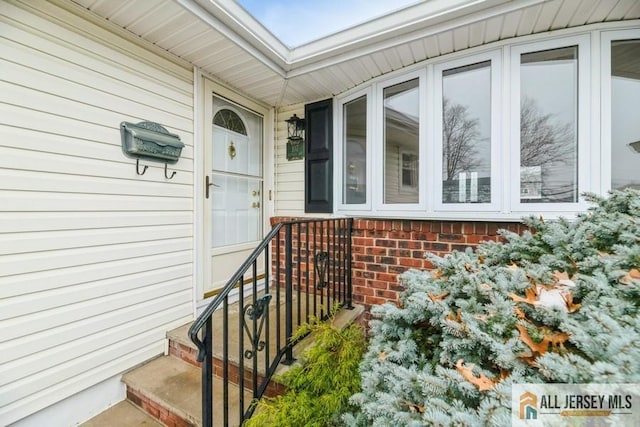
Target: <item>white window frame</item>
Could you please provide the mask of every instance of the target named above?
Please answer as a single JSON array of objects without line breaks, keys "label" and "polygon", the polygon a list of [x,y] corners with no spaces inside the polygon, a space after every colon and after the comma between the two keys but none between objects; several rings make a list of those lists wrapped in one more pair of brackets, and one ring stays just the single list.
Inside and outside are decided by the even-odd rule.
[{"label": "white window frame", "polygon": [[374,97],[377,102],[373,104],[374,109],[373,120],[375,124],[375,137],[372,142],[371,147],[372,152],[381,154],[374,156],[372,176],[372,184],[375,188],[384,189],[385,169],[385,158],[383,154],[385,149],[384,130],[384,89],[411,80],[418,79],[419,107],[419,114],[418,165],[418,203],[384,203],[384,190],[373,192],[373,207],[374,211],[391,213],[395,212],[401,215],[404,212],[426,212],[426,205],[428,180],[427,173],[427,154],[426,141],[427,137],[426,126],[427,106],[425,93],[427,72],[424,68],[409,73],[405,73],[394,78],[384,80],[375,86]]},{"label": "white window frame", "polygon": [[[340,142],[334,145],[334,158],[336,161],[334,168],[337,172],[334,175],[335,179],[334,184],[334,194],[338,199],[336,205],[338,212],[351,211],[355,212],[370,211],[372,207],[372,182],[373,172],[372,167],[373,143],[373,87],[368,87],[365,89],[354,92],[348,96],[337,100],[334,105],[336,113],[336,125],[334,129],[335,140]],[[366,166],[367,170],[366,177],[366,193],[365,191],[366,202],[362,204],[350,204],[344,203],[344,180],[346,179],[343,168],[345,143],[344,134],[344,106],[350,102],[362,97],[366,95]]]},{"label": "white window frame", "polygon": [[[435,164],[433,168],[433,172],[435,212],[461,212],[468,211],[499,212],[502,206],[503,192],[501,187],[503,168],[501,157],[501,117],[502,112],[501,91],[503,86],[502,75],[502,51],[499,49],[479,54],[465,57],[451,61],[441,62],[434,65],[434,87],[433,92],[434,112],[434,146],[433,155]],[[442,135],[443,129],[442,86],[443,80],[442,75],[444,71],[487,61],[491,62],[490,70],[491,74],[490,80],[491,86],[490,92],[491,118],[491,203],[443,203],[442,198],[443,184],[442,179],[443,173],[442,166],[443,146]]]},{"label": "white window frame", "polygon": [[623,30],[601,31],[600,60],[601,65],[600,69],[601,107],[601,125],[600,129],[601,133],[600,165],[601,171],[601,186],[600,190],[601,194],[605,194],[612,189],[612,140],[611,135],[612,115],[611,64],[611,44],[613,41],[634,39],[640,39],[640,29],[629,29]]},{"label": "white window frame", "polygon": [[[583,197],[582,193],[595,191],[590,179],[591,153],[591,130],[590,126],[591,110],[591,66],[590,35],[586,34],[576,36],[564,37],[538,42],[510,46],[510,96],[510,140],[513,144],[510,159],[510,183],[512,183],[509,194],[510,211],[516,213],[546,213],[551,212],[561,214],[567,212],[585,211],[588,206]],[[520,55],[526,53],[555,49],[571,46],[578,46],[578,85],[577,92],[578,100],[577,104],[578,114],[578,142],[577,146],[578,154],[577,164],[578,170],[578,201],[571,203],[521,203],[520,198],[520,67]]]},{"label": "white window frame", "polygon": [[[611,129],[610,44],[613,40],[640,39],[640,27],[637,20],[596,24],[503,40],[426,60],[375,78],[336,97],[334,107],[366,92],[368,96],[368,159],[367,204],[359,206],[336,203],[336,215],[362,215],[365,211],[370,217],[429,219],[500,221],[521,221],[522,217],[533,214],[547,218],[572,217],[587,210],[590,205],[582,197],[586,191],[606,196],[611,187]],[[578,201],[574,203],[520,203],[519,109],[520,101],[520,53],[559,48],[578,45],[578,102],[577,106],[578,156]],[[441,204],[441,163],[441,148],[437,147],[442,137],[435,132],[436,125],[441,130],[441,120],[436,120],[436,111],[441,111],[440,100],[434,92],[441,89],[441,73],[435,71],[435,67],[447,68],[476,62],[492,52],[498,52],[500,66],[492,66],[492,91],[498,88],[499,96],[495,103],[492,98],[493,119],[499,122],[498,129],[492,129],[492,175],[498,173],[497,181],[491,184],[497,198],[490,204],[496,204],[494,211],[477,209],[482,204]],[[382,190],[384,182],[383,99],[384,88],[416,77],[420,78],[419,204],[384,204]],[[342,129],[336,126],[335,130],[337,153],[342,149]],[[340,180],[334,193],[335,202],[342,201]],[[340,121],[341,109],[334,108],[334,123]],[[496,79],[502,79],[497,84],[493,84],[494,70]]]}]

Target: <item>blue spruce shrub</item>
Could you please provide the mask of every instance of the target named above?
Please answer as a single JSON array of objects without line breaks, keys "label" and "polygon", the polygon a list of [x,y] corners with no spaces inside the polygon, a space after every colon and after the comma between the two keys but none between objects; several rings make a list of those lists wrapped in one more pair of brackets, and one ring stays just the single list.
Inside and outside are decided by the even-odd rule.
[{"label": "blue spruce shrub", "polygon": [[574,220],[547,221],[532,217],[525,220],[530,230],[520,235],[503,231],[504,243],[482,243],[476,251],[454,252],[443,258],[429,256],[436,269],[430,272],[408,271],[400,279],[405,288],[399,306],[389,303],[372,308],[370,346],[360,366],[362,391],[350,398],[358,411],[343,415],[343,421],[349,426],[498,426],[511,425],[511,383],[640,383],[640,319],[637,314],[640,300],[640,191],[626,190],[613,193],[607,200],[588,195],[594,206]]}]

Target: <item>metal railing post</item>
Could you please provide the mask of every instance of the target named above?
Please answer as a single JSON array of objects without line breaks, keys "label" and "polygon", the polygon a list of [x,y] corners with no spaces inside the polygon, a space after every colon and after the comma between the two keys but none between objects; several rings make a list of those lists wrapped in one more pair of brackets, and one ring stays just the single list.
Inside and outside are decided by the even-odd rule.
[{"label": "metal railing post", "polygon": [[287,224],[285,230],[285,336],[287,344],[287,348],[285,356],[284,364],[291,364],[294,362],[292,345],[290,345],[293,334],[293,306],[292,271],[292,224]]},{"label": "metal railing post", "polygon": [[213,391],[212,382],[212,320],[209,316],[203,329],[203,341],[206,353],[203,361],[202,362],[202,368],[201,372],[202,376],[202,401],[203,423],[203,427],[212,427],[213,423],[212,402]]},{"label": "metal railing post", "polygon": [[352,240],[353,218],[347,218],[346,235],[347,243],[346,253],[346,301],[345,301],[347,309],[353,309],[352,292]]}]

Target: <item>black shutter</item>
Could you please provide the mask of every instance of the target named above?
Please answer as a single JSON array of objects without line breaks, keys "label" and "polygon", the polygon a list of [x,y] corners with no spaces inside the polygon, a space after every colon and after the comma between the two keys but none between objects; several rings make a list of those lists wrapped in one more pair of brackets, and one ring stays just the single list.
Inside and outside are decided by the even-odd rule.
[{"label": "black shutter", "polygon": [[333,213],[333,141],[332,118],[332,99],[325,100],[305,105],[305,213]]}]

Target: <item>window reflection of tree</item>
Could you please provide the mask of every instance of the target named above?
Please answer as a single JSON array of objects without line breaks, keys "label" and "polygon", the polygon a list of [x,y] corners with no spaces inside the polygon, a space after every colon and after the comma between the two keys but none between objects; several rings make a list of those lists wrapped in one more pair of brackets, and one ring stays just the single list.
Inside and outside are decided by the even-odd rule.
[{"label": "window reflection of tree", "polygon": [[461,104],[453,103],[446,96],[443,100],[443,156],[445,180],[455,180],[461,172],[469,172],[479,165],[476,148],[480,134],[479,129],[479,120],[470,116],[469,108]]},{"label": "window reflection of tree", "polygon": [[535,100],[526,96],[521,100],[520,119],[520,165],[525,168],[538,167],[541,172],[541,193],[537,201],[535,197],[521,200],[533,202],[540,201],[539,199],[573,202],[576,189],[576,179],[566,180],[557,179],[554,175],[560,175],[557,169],[574,167],[576,154],[575,135],[572,123],[562,123],[552,114],[545,114],[540,108]]},{"label": "window reflection of tree", "polygon": [[[520,122],[521,166],[530,173],[537,168],[545,176],[545,166],[562,167],[573,163],[575,154],[574,135],[571,123],[560,123],[553,114],[544,114],[534,99],[523,96],[520,113]],[[480,140],[479,120],[471,115],[468,106],[452,103],[449,99],[443,98],[443,169],[445,180],[445,186],[450,186],[452,190],[445,190],[445,202],[455,201],[457,193],[448,197],[448,193],[457,191],[457,179],[460,173],[470,172],[480,164],[476,148]],[[554,182],[541,176],[543,193],[545,197],[557,199],[570,200],[575,190],[575,182]],[[530,201],[540,201],[533,196]]]},{"label": "window reflection of tree", "polygon": [[491,203],[491,198],[491,83],[491,70],[492,64],[490,60],[442,70],[442,203]]},{"label": "window reflection of tree", "polygon": [[578,46],[569,46],[560,48],[526,53],[521,55],[520,125],[520,140],[521,192],[529,184],[523,181],[523,177],[531,177],[532,171],[539,171],[537,179],[540,183],[539,194],[521,194],[521,203],[541,202],[545,203],[574,202],[578,201],[578,146],[577,142],[578,110],[577,98],[578,82]]}]

